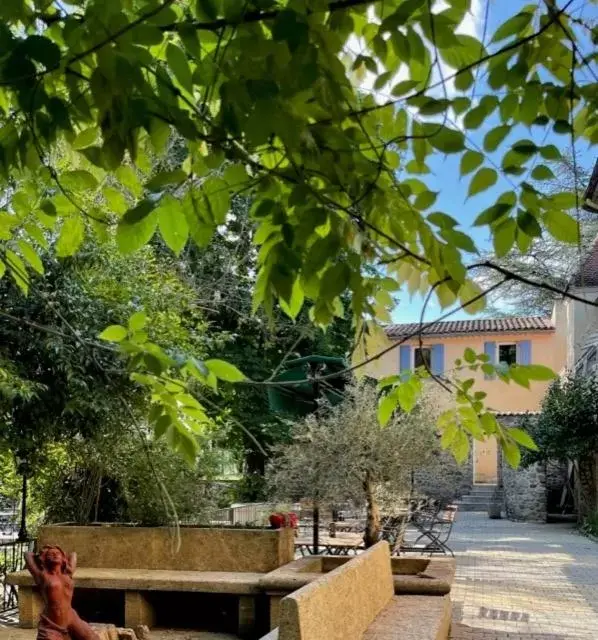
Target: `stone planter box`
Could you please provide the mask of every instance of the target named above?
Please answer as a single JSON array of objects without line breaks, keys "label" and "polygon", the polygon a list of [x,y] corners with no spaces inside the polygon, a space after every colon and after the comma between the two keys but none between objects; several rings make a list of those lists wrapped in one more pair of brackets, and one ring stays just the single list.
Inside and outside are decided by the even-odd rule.
[{"label": "stone planter box", "polygon": [[[455,562],[453,558],[418,558],[392,557],[390,561],[395,595],[444,596],[449,594],[454,580]],[[260,586],[270,598],[270,625],[272,629],[278,625],[280,601],[287,595],[318,579],[324,575],[351,561],[351,557],[323,556],[312,556],[298,559],[267,574],[260,581]]]},{"label": "stone planter box", "polygon": [[181,527],[178,541],[172,528],[166,527],[145,527],[110,525],[82,526],[63,524],[42,526],[38,535],[38,547],[52,544],[60,546],[67,552],[76,551],[78,567],[158,570],[250,572],[267,573],[293,560],[294,556],[294,535],[291,529],[263,529]]},{"label": "stone planter box", "polygon": [[[73,525],[51,525],[40,528],[37,542],[39,549],[45,545],[58,545],[67,552],[77,552],[76,593],[98,599],[100,595],[111,594],[107,614],[109,620],[116,621],[124,614],[124,623],[128,628],[143,624],[150,626],[159,623],[161,613],[169,613],[161,603],[169,591],[190,594],[218,594],[222,598],[231,599],[236,608],[237,632],[240,636],[255,635],[258,600],[265,598],[258,581],[265,575],[294,559],[294,531],[288,528],[276,530],[261,529],[181,527],[178,537],[172,528],[110,525],[79,526]],[[19,620],[22,627],[35,627],[43,604],[31,576],[26,570],[8,575],[7,582],[19,587]],[[201,610],[197,611],[197,623],[201,625]]]}]

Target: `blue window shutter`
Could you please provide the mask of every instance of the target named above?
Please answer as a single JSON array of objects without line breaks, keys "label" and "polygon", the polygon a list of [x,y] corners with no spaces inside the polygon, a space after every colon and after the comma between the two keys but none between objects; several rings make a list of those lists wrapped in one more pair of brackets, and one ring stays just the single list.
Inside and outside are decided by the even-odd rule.
[{"label": "blue window shutter", "polygon": [[431,346],[431,370],[434,375],[443,375],[444,371],[444,344],[437,344]]},{"label": "blue window shutter", "polygon": [[517,363],[523,365],[528,365],[532,363],[531,355],[531,341],[527,340],[518,342],[517,357]]},{"label": "blue window shutter", "polygon": [[[489,358],[489,363],[496,365],[497,363],[497,347],[495,342],[484,342],[484,352]],[[494,376],[485,374],[485,380],[490,380],[494,378]]]},{"label": "blue window shutter", "polygon": [[411,370],[411,346],[407,345],[400,345],[400,371],[407,371]]}]

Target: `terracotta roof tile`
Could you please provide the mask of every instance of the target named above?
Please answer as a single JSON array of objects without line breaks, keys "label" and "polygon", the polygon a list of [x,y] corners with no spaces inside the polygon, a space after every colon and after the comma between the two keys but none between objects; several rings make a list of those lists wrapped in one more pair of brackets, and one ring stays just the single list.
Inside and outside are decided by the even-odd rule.
[{"label": "terracotta roof tile", "polygon": [[[455,335],[475,333],[505,333],[523,331],[550,331],[555,329],[549,317],[534,317],[483,318],[479,319],[437,322],[426,327],[423,331],[426,335]],[[419,323],[409,323],[405,324],[395,324],[387,327],[386,332],[390,338],[398,338],[412,334],[416,335],[419,329]]]}]

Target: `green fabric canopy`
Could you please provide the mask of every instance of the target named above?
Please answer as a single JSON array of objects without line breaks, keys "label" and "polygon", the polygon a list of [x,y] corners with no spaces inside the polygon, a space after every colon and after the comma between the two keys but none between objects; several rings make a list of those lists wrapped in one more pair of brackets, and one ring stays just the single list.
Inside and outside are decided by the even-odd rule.
[{"label": "green fabric canopy", "polygon": [[307,381],[294,385],[275,385],[268,387],[268,397],[271,410],[278,413],[283,413],[293,417],[302,417],[314,412],[318,406],[318,400],[326,399],[331,405],[337,404],[342,400],[345,383],[345,376],[339,376],[326,380],[307,380],[315,377],[320,378],[329,374],[343,371],[346,367],[345,360],[341,358],[313,355],[286,362],[283,370],[273,378],[274,382],[282,382],[306,380]]}]

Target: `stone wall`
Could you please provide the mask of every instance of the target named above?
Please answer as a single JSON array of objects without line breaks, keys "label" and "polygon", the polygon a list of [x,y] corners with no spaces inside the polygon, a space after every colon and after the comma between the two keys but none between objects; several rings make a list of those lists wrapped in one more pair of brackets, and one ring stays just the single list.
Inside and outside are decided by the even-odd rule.
[{"label": "stone wall", "polygon": [[460,465],[456,462],[452,454],[446,451],[442,451],[429,463],[415,472],[415,488],[416,494],[423,494],[444,502],[449,502],[466,494],[473,488],[473,454],[471,448],[468,461]]},{"label": "stone wall", "polygon": [[[539,522],[547,522],[547,465],[543,463],[534,464],[526,468],[520,467],[514,470],[501,455],[501,465],[505,513],[507,518],[514,521]],[[519,427],[521,416],[499,416],[499,420],[504,427]],[[557,472],[551,465],[550,480],[551,484],[557,481]]]},{"label": "stone wall", "polygon": [[545,464],[534,464],[527,468],[512,469],[504,460],[502,467],[503,478],[505,510],[507,519],[515,521],[538,522],[546,522],[547,514],[546,469]]}]

